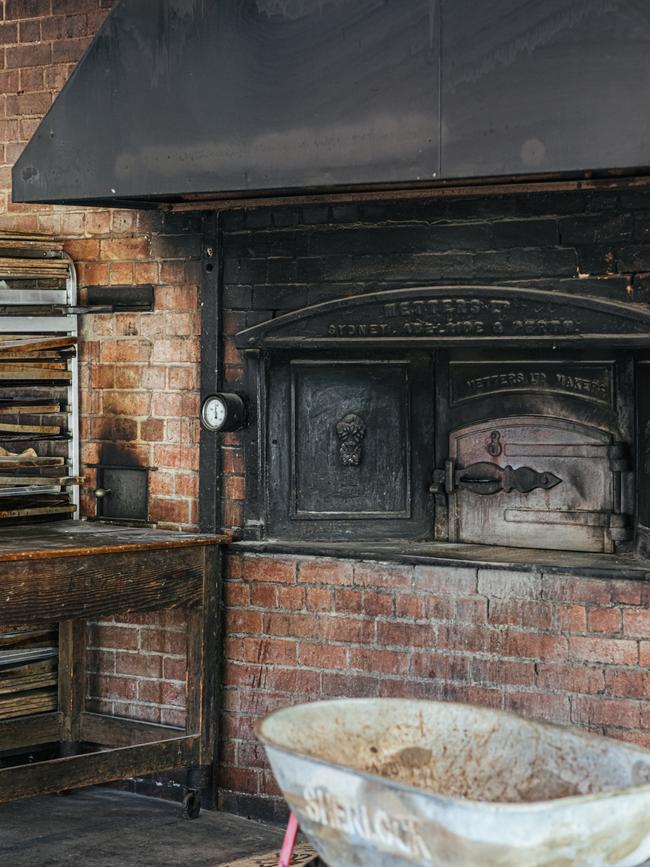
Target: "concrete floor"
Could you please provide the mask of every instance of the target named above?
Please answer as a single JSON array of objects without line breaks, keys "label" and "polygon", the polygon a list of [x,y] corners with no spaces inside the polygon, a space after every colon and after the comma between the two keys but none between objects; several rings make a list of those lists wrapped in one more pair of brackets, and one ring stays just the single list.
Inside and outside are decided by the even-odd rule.
[{"label": "concrete floor", "polygon": [[131,794],[100,789],[76,792],[67,796],[47,796],[0,805],[0,864],[9,867],[60,867],[70,865],[77,867],[165,867],[175,865],[186,867],[215,867],[243,857],[266,853],[279,848],[283,835],[282,831],[224,813],[203,811],[197,820],[182,819],[179,805]]}]

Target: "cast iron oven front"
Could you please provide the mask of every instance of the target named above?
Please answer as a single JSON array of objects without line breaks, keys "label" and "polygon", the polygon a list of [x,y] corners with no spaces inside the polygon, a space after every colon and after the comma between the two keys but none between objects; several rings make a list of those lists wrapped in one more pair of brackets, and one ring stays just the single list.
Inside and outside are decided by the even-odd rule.
[{"label": "cast iron oven front", "polygon": [[650,510],[645,488],[634,479],[650,472],[645,443],[650,440],[649,366],[643,351],[650,343],[650,315],[639,306],[525,289],[468,286],[390,290],[319,304],[240,332],[237,344],[246,351],[249,396],[253,396],[253,425],[246,434],[248,483],[245,535],[250,539],[364,541],[418,540],[603,553],[629,553],[643,544]]}]

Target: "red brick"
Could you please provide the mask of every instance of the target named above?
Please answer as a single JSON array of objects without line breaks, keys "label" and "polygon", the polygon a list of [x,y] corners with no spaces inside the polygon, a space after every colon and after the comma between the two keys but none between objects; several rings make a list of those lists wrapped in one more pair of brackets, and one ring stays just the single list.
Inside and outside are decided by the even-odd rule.
[{"label": "red brick", "polygon": [[587,629],[587,609],[581,605],[559,605],[558,612],[559,627],[562,632],[585,632]]},{"label": "red brick", "polygon": [[[426,603],[431,601],[419,596],[415,596],[410,594],[398,594],[395,598],[395,612],[397,617],[413,619],[424,619],[426,612]],[[430,616],[435,617],[436,615],[430,613]]]},{"label": "red brick", "polygon": [[163,439],[164,427],[164,422],[159,419],[148,419],[145,421],[140,422],[139,435],[140,440],[148,442],[159,442]]},{"label": "red brick", "polygon": [[541,593],[541,577],[537,573],[498,569],[478,569],[478,593],[491,598],[501,598],[508,599],[519,598],[533,600],[539,598]]},{"label": "red brick", "polygon": [[106,261],[115,261],[122,260],[127,261],[147,259],[149,257],[150,243],[149,238],[145,237],[138,238],[112,238],[101,240],[100,244],[101,258]]},{"label": "red brick", "polygon": [[227,657],[252,662],[257,662],[261,664],[292,665],[296,663],[297,657],[297,642],[267,637],[263,638],[246,638],[238,639],[235,645],[229,639],[227,643]]},{"label": "red brick", "polygon": [[293,583],[296,579],[296,563],[292,560],[284,560],[273,557],[245,557],[243,564],[243,576],[246,581],[264,581],[278,583]]},{"label": "red brick", "polygon": [[561,660],[566,659],[568,651],[567,639],[561,636],[538,634],[539,633],[508,631],[505,638],[504,649],[505,655],[511,657],[531,658],[537,660]]},{"label": "red brick", "polygon": [[650,699],[650,672],[639,670],[609,669],[605,671],[605,688],[608,695],[618,696],[642,700],[646,700]]},{"label": "red brick", "polygon": [[616,608],[590,608],[588,611],[588,619],[590,632],[614,634],[621,632],[621,611]]},{"label": "red brick", "polygon": [[591,662],[597,662],[626,665],[636,665],[638,661],[638,649],[637,642],[630,640],[623,640],[606,638],[584,637],[569,637],[569,654],[571,658]]},{"label": "red brick", "polygon": [[41,43],[34,45],[30,45],[10,46],[6,48],[5,55],[5,63],[7,68],[23,68],[48,65],[52,62],[52,43]]},{"label": "red brick", "polygon": [[318,618],[313,615],[299,614],[294,614],[279,612],[264,615],[264,633],[278,637],[318,637],[320,634],[320,626]]},{"label": "red brick", "polygon": [[353,564],[345,561],[338,561],[315,559],[301,561],[299,565],[299,577],[301,582],[312,584],[341,585],[351,585],[353,581]]},{"label": "red brick", "polygon": [[324,696],[352,698],[355,697],[375,697],[379,695],[379,689],[380,683],[379,679],[363,675],[340,674],[324,673],[322,677],[322,691]]},{"label": "red brick", "polygon": [[474,625],[450,623],[442,625],[436,630],[435,647],[467,652],[502,653],[503,635],[501,630],[479,625]]},{"label": "red brick", "polygon": [[421,652],[413,652],[411,656],[411,674],[417,677],[431,679],[469,680],[470,657],[453,654],[448,654]]},{"label": "red brick", "polygon": [[155,652],[167,654],[185,655],[187,647],[187,639],[185,633],[173,632],[160,629],[142,630],[141,643],[142,650],[146,652]]},{"label": "red brick", "polygon": [[626,636],[636,636],[644,638],[650,638],[650,610],[623,610],[623,630]]},{"label": "red brick", "polygon": [[319,635],[325,640],[350,643],[359,643],[366,644],[375,642],[375,622],[368,620],[355,620],[338,616],[333,618],[322,615],[319,619]]},{"label": "red brick", "polygon": [[565,724],[570,723],[570,701],[568,697],[544,693],[522,692],[511,692],[505,694],[505,708],[527,717]]},{"label": "red brick", "polygon": [[157,466],[169,468],[174,468],[190,470],[198,470],[199,455],[198,448],[178,445],[171,446],[163,445],[156,445],[154,448],[154,462]]},{"label": "red brick", "polygon": [[377,622],[377,642],[382,646],[423,647],[436,646],[436,633],[433,626],[399,622]]},{"label": "red brick", "polygon": [[128,338],[107,341],[102,344],[102,361],[105,363],[116,362],[123,363],[148,361],[151,353],[151,344],[147,341],[139,339],[129,339]]},{"label": "red brick", "polygon": [[285,585],[278,585],[277,590],[277,608],[285,610],[303,610],[305,607],[305,589],[299,586]]},{"label": "red brick", "polygon": [[89,646],[101,648],[128,649],[137,649],[139,644],[139,631],[136,629],[124,628],[113,625],[107,625],[95,623],[90,626],[89,633]]},{"label": "red brick", "polygon": [[[364,594],[360,591],[355,590],[335,589],[335,608],[337,612],[355,613],[359,614],[364,612]],[[388,597],[392,601],[392,597]]]},{"label": "red brick", "polygon": [[148,416],[150,407],[151,396],[149,394],[129,391],[117,391],[105,390],[103,394],[102,403],[103,413],[113,415],[138,416]]},{"label": "red brick", "polygon": [[153,678],[158,678],[162,676],[163,670],[163,656],[154,654],[132,653],[121,652],[116,654],[116,673],[119,674]]},{"label": "red brick", "polygon": [[612,601],[616,604],[633,605],[642,605],[646,599],[648,587],[647,582],[627,580],[615,580],[610,582],[610,588],[612,597]]},{"label": "red brick", "polygon": [[580,724],[601,725],[605,724],[631,728],[639,727],[640,719],[640,706],[638,702],[600,698],[586,698],[578,697],[573,700],[573,721]]},{"label": "red brick", "polygon": [[476,592],[477,584],[477,570],[462,567],[416,566],[414,572],[414,585],[417,589],[441,595],[463,595],[468,596]]},{"label": "red brick", "polygon": [[258,771],[254,770],[222,766],[219,773],[219,784],[222,789],[245,793],[256,794],[258,791],[258,781],[260,776]]},{"label": "red brick", "polygon": [[278,588],[276,584],[255,583],[244,585],[250,588],[250,598],[252,606],[270,609],[277,608],[277,594]]},{"label": "red brick", "polygon": [[511,600],[497,600],[491,601],[489,608],[489,622],[495,624],[529,627],[541,629],[549,629],[552,622],[552,607],[548,603]]},{"label": "red brick", "polygon": [[5,5],[5,19],[10,20],[25,18],[35,18],[49,15],[51,11],[51,0],[6,0]]},{"label": "red brick", "polygon": [[363,613],[369,616],[389,616],[393,614],[394,596],[390,594],[370,591],[363,592]]},{"label": "red brick", "polygon": [[350,668],[359,670],[363,672],[380,673],[396,675],[407,673],[409,668],[409,654],[404,652],[363,648],[355,648],[350,651]]},{"label": "red brick", "polygon": [[306,589],[306,609],[313,611],[328,611],[330,612],[334,610],[334,594],[332,590],[325,588],[316,588],[310,587]]},{"label": "red brick", "polygon": [[320,672],[303,669],[282,669],[274,667],[264,669],[261,688],[293,694],[318,694],[320,690],[321,677]]},{"label": "red brick", "polygon": [[641,641],[639,644],[639,663],[642,667],[646,668],[650,668],[650,641]]},{"label": "red brick", "polygon": [[245,480],[243,476],[238,476],[226,475],[224,478],[224,496],[229,499],[236,500],[245,500],[246,496],[245,484]]},{"label": "red brick", "polygon": [[243,474],[245,468],[244,463],[243,453],[241,449],[227,448],[222,449],[223,461],[223,469],[224,473],[234,473]]},{"label": "red brick", "polygon": [[604,674],[602,669],[583,665],[574,666],[554,664],[537,664],[537,672],[536,685],[540,688],[558,691],[589,694],[602,692],[604,688]]},{"label": "red brick", "polygon": [[413,571],[411,567],[372,562],[355,563],[354,570],[354,584],[362,587],[393,588],[406,588],[411,587],[413,580]]},{"label": "red brick", "polygon": [[166,498],[151,495],[149,505],[149,513],[150,521],[173,524],[190,524],[190,511],[189,502],[175,498]]},{"label": "red brick", "polygon": [[250,605],[250,593],[251,587],[238,580],[226,580],[224,583],[224,598],[226,606],[231,606],[244,607]]},{"label": "red brick", "polygon": [[611,600],[611,593],[609,581],[601,579],[592,579],[581,576],[548,576],[544,576],[542,592],[543,598],[562,602],[601,605],[608,605]]},{"label": "red brick", "polygon": [[501,684],[508,684],[533,687],[535,683],[535,664],[531,662],[514,661],[502,659],[488,659],[474,657],[471,662],[471,679],[480,683]]},{"label": "red brick", "polygon": [[329,644],[318,644],[301,641],[298,650],[298,657],[301,665],[322,669],[347,669],[348,665],[348,649],[342,646]]},{"label": "red brick", "polygon": [[92,680],[92,684],[95,691],[105,699],[115,699],[132,700],[137,697],[137,689],[139,681],[135,678],[131,678],[105,675],[95,675]]},{"label": "red brick", "polygon": [[262,630],[262,614],[252,611],[243,611],[230,609],[227,613],[226,620],[226,630],[232,634],[242,633],[255,634],[260,634]]}]

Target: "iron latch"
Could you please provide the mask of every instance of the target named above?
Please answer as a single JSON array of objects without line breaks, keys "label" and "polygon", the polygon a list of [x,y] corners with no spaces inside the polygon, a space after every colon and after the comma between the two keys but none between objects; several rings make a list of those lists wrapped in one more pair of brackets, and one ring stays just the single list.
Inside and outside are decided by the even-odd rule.
[{"label": "iron latch", "polygon": [[454,475],[455,465],[453,460],[446,459],[444,469],[437,469],[433,471],[432,483],[429,487],[430,492],[436,494],[451,494],[454,490]]},{"label": "iron latch", "polygon": [[456,469],[453,460],[446,460],[444,470],[434,470],[432,486],[428,489],[434,493],[452,493],[457,489],[464,489],[480,495],[490,495],[502,492],[509,493],[513,491],[520,493],[528,493],[537,489],[549,490],[563,481],[550,471],[538,471],[526,466],[515,468],[509,465],[504,467],[490,462],[477,462],[465,468]]}]

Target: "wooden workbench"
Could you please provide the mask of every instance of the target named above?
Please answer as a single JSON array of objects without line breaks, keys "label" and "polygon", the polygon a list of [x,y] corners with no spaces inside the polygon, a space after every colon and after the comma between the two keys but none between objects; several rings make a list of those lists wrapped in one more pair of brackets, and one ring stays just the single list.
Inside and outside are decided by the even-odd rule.
[{"label": "wooden workbench", "polygon": [[[209,776],[213,765],[217,715],[215,705],[219,629],[218,606],[220,587],[219,545],[230,541],[228,537],[188,535],[149,529],[134,529],[72,521],[0,529],[0,626],[59,622],[59,710],[0,721],[0,753],[48,744],[59,744],[58,758],[0,768],[0,803],[17,798],[75,788],[180,767],[194,768],[197,789]],[[187,609],[187,726],[184,730],[85,711],[87,620],[111,615],[172,608]]]}]

